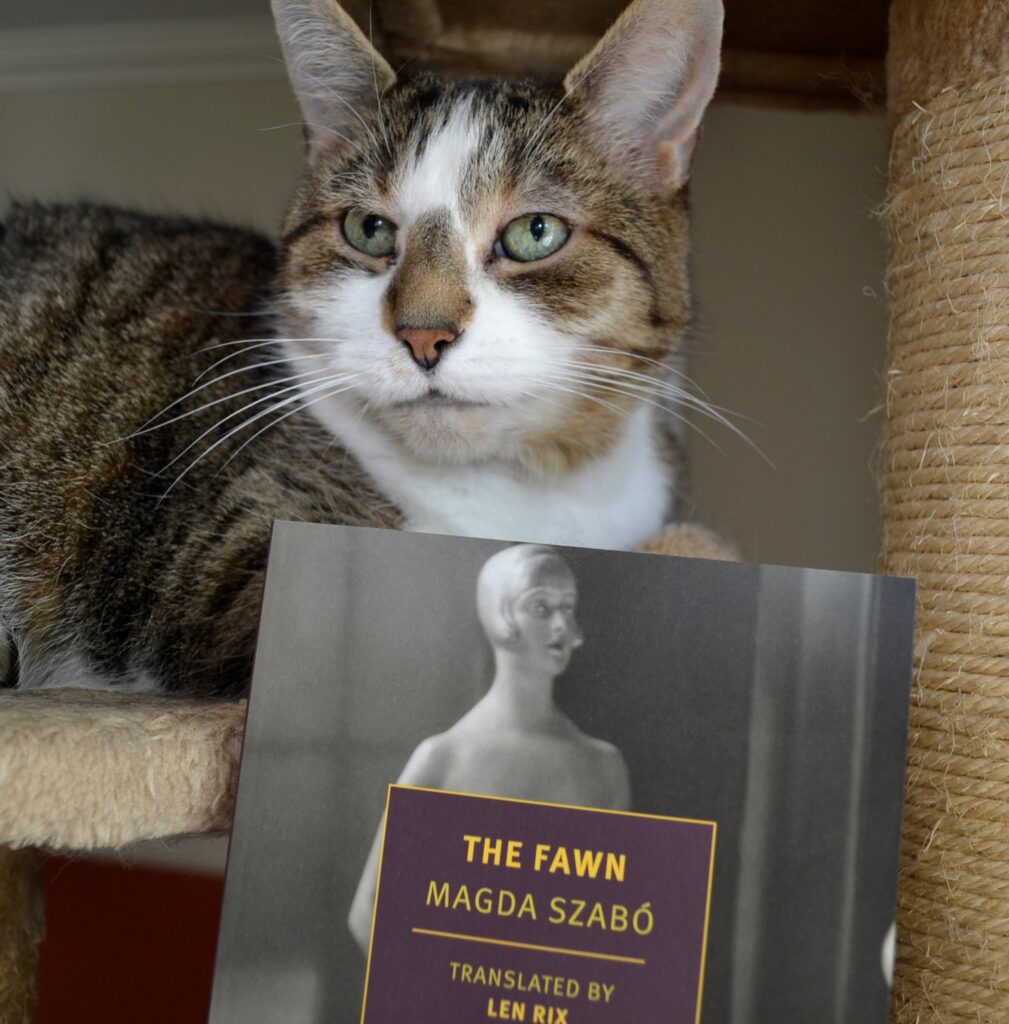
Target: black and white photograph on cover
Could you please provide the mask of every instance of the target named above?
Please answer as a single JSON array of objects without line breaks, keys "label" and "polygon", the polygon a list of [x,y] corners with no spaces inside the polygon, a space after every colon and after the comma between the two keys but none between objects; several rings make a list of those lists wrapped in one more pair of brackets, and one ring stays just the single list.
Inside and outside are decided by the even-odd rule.
[{"label": "black and white photograph on cover", "polygon": [[[399,784],[586,807],[629,810],[631,805],[627,767],[619,750],[610,743],[585,735],[555,703],[555,682],[584,640],[576,619],[577,583],[568,564],[554,549],[540,545],[516,544],[493,554],[480,569],[476,583],[476,612],[495,662],[488,691],[445,732],[421,741],[398,778]],[[349,922],[352,933],[366,955],[370,938],[382,835],[381,822],[351,906]]]},{"label": "black and white photograph on cover", "polygon": [[895,907],[914,596],[912,581],[856,574],[278,522],[274,530],[231,843],[210,1024],[347,1024],[360,1018],[383,814],[389,783],[718,822],[703,998],[703,1022],[884,1024],[889,1000],[888,955]]}]

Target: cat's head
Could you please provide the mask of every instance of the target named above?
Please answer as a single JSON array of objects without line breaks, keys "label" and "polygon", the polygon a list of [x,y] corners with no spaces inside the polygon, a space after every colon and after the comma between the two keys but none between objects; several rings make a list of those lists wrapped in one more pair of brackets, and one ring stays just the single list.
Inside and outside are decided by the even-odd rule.
[{"label": "cat's head", "polygon": [[329,0],[272,0],[278,29],[308,130],[308,169],[284,227],[281,296],[303,398],[317,417],[330,424],[355,416],[369,420],[418,458],[452,463],[505,457],[547,473],[565,469],[610,447],[629,413],[645,403],[668,404],[667,368],[687,325],[685,183],[701,118],[716,83],[722,18],[721,0],[637,0],[560,84],[488,82],[445,83],[426,73],[402,82],[347,15]]}]

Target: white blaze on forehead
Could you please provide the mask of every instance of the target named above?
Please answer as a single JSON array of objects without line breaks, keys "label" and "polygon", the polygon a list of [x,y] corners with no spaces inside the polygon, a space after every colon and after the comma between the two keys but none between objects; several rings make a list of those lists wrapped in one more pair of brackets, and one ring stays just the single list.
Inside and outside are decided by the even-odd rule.
[{"label": "white blaze on forehead", "polygon": [[433,130],[419,158],[413,154],[405,160],[394,187],[395,197],[404,227],[432,209],[448,207],[458,228],[462,227],[460,196],[463,180],[463,173],[479,143],[480,130],[473,118],[472,101],[467,98],[454,107],[447,122]]}]

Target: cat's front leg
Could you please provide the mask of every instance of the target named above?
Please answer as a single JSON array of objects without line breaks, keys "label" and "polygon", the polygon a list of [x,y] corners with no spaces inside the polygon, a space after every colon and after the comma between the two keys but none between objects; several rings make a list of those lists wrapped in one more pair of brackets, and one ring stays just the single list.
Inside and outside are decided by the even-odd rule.
[{"label": "cat's front leg", "polygon": [[660,533],[642,545],[638,550],[642,552],[719,560],[740,561],[740,553],[733,544],[720,537],[713,531],[697,524],[689,523],[671,523],[666,525]]}]

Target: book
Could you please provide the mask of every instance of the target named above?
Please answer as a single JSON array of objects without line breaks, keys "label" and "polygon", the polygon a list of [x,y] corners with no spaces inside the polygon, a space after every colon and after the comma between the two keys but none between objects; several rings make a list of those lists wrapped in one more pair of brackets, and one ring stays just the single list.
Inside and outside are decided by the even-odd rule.
[{"label": "book", "polygon": [[310,524],[276,523],[272,540],[230,850],[210,1019],[213,1024],[378,1024],[521,1021],[531,1024],[672,1024],[827,1021],[884,1024],[889,1001],[914,609],[913,581],[868,575]]}]

